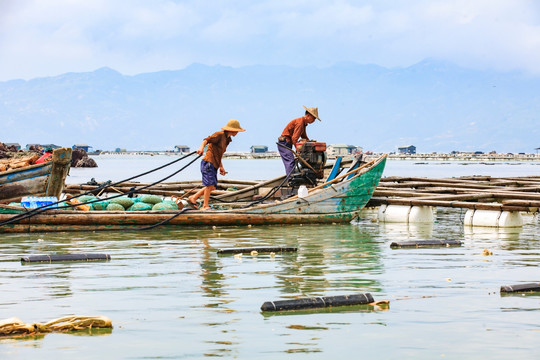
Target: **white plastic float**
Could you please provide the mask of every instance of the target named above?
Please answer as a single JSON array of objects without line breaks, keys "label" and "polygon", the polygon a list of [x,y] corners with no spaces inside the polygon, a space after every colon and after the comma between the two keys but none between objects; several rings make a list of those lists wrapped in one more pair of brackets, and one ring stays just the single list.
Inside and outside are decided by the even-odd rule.
[{"label": "white plastic float", "polygon": [[433,208],[429,206],[416,206],[394,205],[380,205],[378,213],[378,218],[380,222],[411,223],[433,223],[434,219],[433,212]]},{"label": "white plastic float", "polygon": [[464,226],[471,226],[494,227],[523,227],[523,219],[519,211],[503,211],[481,210],[468,209],[464,218]]}]

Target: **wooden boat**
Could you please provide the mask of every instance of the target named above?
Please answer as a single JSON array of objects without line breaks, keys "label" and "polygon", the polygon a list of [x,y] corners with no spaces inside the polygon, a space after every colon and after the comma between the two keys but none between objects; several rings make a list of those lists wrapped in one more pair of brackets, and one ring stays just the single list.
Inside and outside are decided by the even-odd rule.
[{"label": "wooden boat", "polygon": [[[158,224],[162,227],[195,226],[228,226],[286,224],[335,223],[351,222],[370,199],[382,175],[388,155],[384,155],[355,168],[349,168],[345,173],[311,188],[306,196],[300,198],[296,195],[281,201],[274,201],[245,207],[245,203],[220,203],[215,210],[207,211],[196,210],[166,211],[91,211],[51,210],[11,223],[0,226],[0,232],[31,232],[116,230],[129,229],[138,230]],[[267,181],[255,186],[248,186],[243,189],[220,195],[221,199],[240,199],[246,196],[250,197],[254,189],[272,183]],[[11,219],[14,215],[23,213],[22,209],[12,206],[0,206],[0,224]]]},{"label": "wooden boat", "polygon": [[24,196],[55,196],[59,198],[63,190],[65,180],[70,167],[72,148],[60,148],[53,151],[52,160],[47,162],[18,168],[0,172],[0,203],[8,203],[12,201],[18,201]]}]

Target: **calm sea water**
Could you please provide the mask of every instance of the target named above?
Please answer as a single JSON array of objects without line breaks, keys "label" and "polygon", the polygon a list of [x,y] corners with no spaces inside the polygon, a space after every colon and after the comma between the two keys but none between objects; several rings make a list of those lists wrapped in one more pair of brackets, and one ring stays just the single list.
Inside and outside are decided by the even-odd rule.
[{"label": "calm sea water", "polygon": [[[248,359],[340,359],[359,356],[382,359],[406,358],[415,359],[479,359],[537,358],[540,336],[540,294],[502,296],[499,291],[501,285],[540,281],[539,261],[540,255],[539,218],[527,216],[523,228],[512,229],[468,228],[462,225],[463,211],[439,209],[434,223],[427,225],[384,224],[371,221],[374,215],[367,210],[359,223],[343,225],[189,228],[174,230],[156,229],[144,232],[59,233],[0,235],[0,320],[15,316],[26,322],[44,322],[66,315],[102,315],[113,319],[114,330],[0,340],[0,359],[40,358],[45,359],[187,359],[213,357]],[[540,175],[540,166],[534,163],[486,165],[470,164],[419,164],[389,161],[385,175],[442,177],[468,175],[515,176]],[[331,296],[369,291],[376,300],[390,300],[389,309],[361,306],[276,314],[261,313],[260,307],[265,301],[287,299],[303,296]],[[69,182],[80,183],[93,177],[97,180],[120,180],[170,161],[170,157],[142,157],[98,158],[98,169],[72,169]],[[225,167],[234,179],[257,179],[278,176],[282,170],[280,160],[226,160]],[[110,253],[110,262],[37,264],[23,265],[18,261],[23,254],[84,253]],[[297,253],[235,257],[215,254],[220,247],[282,245],[299,247]],[[389,249],[391,241],[413,239],[452,239],[464,241],[464,246],[432,249]],[[171,180],[199,178],[198,164]],[[154,181],[171,173],[166,171],[142,181]],[[483,249],[492,250],[493,256],[482,256]]]},{"label": "calm sea water", "polygon": [[[505,162],[491,162],[487,165],[478,161],[474,162],[468,161],[444,162],[440,161],[420,162],[405,160],[388,160],[383,176],[399,176],[452,177],[476,175],[486,175],[502,177],[540,175],[540,160],[521,162],[517,161]],[[178,155],[139,155],[103,155],[94,157],[98,164],[98,168],[71,168],[67,183],[84,183],[94,178],[98,181],[119,181],[142,173],[178,159]],[[240,180],[256,180],[269,179],[284,174],[284,168],[280,159],[223,159],[224,168],[229,172],[224,178]],[[189,163],[194,158],[188,158],[137,180],[143,182],[153,182],[168,177]],[[200,179],[199,159],[185,169],[166,181],[175,181]]]}]

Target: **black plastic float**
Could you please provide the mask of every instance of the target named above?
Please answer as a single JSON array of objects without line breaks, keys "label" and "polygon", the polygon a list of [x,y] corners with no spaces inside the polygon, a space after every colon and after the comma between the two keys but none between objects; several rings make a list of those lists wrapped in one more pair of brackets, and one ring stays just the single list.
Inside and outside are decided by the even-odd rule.
[{"label": "black plastic float", "polygon": [[96,253],[94,254],[64,254],[42,255],[34,255],[26,256],[21,258],[21,262],[25,263],[28,262],[44,262],[67,261],[87,261],[108,260],[112,259],[109,254],[103,254]]},{"label": "black plastic float", "polygon": [[500,291],[501,292],[509,293],[514,292],[540,292],[540,283],[524,283],[526,284],[509,285],[505,285],[501,286]]},{"label": "black plastic float", "polygon": [[391,248],[411,248],[430,247],[434,247],[461,246],[462,242],[458,240],[415,240],[411,241],[392,242],[390,245]]},{"label": "black plastic float", "polygon": [[265,246],[258,247],[234,248],[229,248],[219,249],[216,254],[232,254],[245,253],[249,254],[253,251],[257,251],[259,253],[264,253],[275,252],[273,253],[282,252],[296,252],[298,248],[294,247],[289,247],[275,246],[271,247]]},{"label": "black plastic float", "polygon": [[361,293],[357,294],[322,297],[317,297],[294,299],[290,300],[270,301],[265,302],[261,307],[261,311],[276,311],[293,310],[317,308],[321,308],[335,306],[358,305],[373,303],[374,299],[370,293]]}]

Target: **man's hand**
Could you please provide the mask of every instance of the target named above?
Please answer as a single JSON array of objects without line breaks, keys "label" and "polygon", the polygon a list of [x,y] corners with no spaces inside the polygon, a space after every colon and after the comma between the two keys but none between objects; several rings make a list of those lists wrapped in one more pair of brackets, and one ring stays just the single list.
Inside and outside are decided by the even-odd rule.
[{"label": "man's hand", "polygon": [[227,173],[223,167],[221,166],[219,169],[220,174],[223,176],[227,174]]}]

